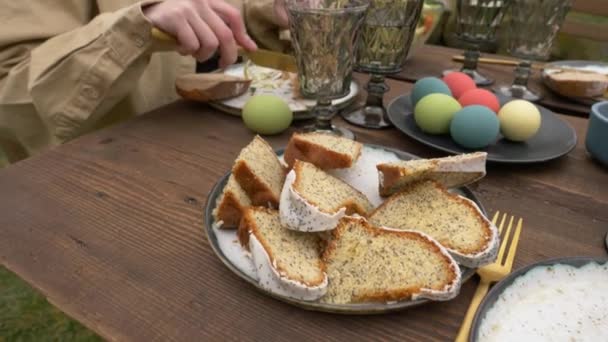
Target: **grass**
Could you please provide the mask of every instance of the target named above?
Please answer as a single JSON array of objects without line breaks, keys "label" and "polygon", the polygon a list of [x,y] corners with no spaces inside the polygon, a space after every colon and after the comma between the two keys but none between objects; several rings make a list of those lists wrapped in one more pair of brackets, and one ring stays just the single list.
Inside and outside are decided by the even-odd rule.
[{"label": "grass", "polygon": [[0,342],[36,342],[55,341],[94,342],[103,341],[100,337],[77,322],[71,319],[47,302],[45,298],[7,269],[0,265]]}]

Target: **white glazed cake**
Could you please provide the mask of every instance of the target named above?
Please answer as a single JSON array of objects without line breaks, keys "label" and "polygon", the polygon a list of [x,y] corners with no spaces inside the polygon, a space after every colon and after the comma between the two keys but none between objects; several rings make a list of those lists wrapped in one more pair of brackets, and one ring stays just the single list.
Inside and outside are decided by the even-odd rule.
[{"label": "white glazed cake", "polygon": [[293,169],[289,172],[282,190],[279,209],[281,222],[285,227],[294,230],[310,232],[333,230],[342,216],[357,214],[365,217],[374,208],[363,194],[341,180],[327,173],[310,163],[297,160],[294,164]]}]

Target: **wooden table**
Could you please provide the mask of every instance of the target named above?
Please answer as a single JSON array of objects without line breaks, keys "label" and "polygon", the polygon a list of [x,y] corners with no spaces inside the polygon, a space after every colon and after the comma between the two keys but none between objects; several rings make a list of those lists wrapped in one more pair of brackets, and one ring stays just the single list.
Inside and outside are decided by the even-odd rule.
[{"label": "wooden table", "polygon": [[[425,45],[420,47],[406,64],[401,72],[397,74],[388,76],[395,79],[413,82],[423,77],[432,76],[441,77],[443,71],[453,69],[457,70],[462,67],[462,63],[453,61],[451,57],[463,54],[463,50],[431,45]],[[550,90],[542,83],[539,70],[534,70],[528,84],[529,88],[543,96],[539,103],[559,113],[579,116],[588,117],[590,110],[590,103],[576,102],[558,95]],[[514,74],[515,67],[502,65],[490,65],[481,63],[477,66],[479,71],[489,76],[496,81],[488,88],[495,91],[500,86],[513,84]],[[482,57],[498,58],[516,60],[513,58],[482,53]]]},{"label": "wooden table", "polygon": [[[229,340],[262,341],[276,340],[355,341],[373,340],[446,341],[455,337],[477,283],[476,278],[464,284],[458,298],[448,302],[436,302],[403,312],[376,316],[345,316],[305,311],[267,297],[229,271],[214,254],[204,236],[202,211],[211,187],[230,167],[239,150],[254,136],[242,125],[241,120],[195,103],[177,102],[119,126],[85,136],[54,150],[19,163],[0,172],[0,259],[2,263],[38,289],[55,305],[109,340],[168,341],[222,341]],[[524,166],[489,165],[488,176],[472,188],[490,212],[501,210],[524,218],[524,228],[514,267],[519,267],[551,257],[575,255],[604,256],[603,237],[608,230],[608,172],[586,156],[583,144],[587,119],[562,115],[577,130],[580,140],[575,150],[562,159],[543,164]],[[351,127],[361,141],[382,144],[427,157],[441,154],[415,142],[394,129],[375,131]],[[389,98],[410,91],[411,83],[392,81]],[[286,133],[269,139],[274,147],[283,147],[290,135]]]}]

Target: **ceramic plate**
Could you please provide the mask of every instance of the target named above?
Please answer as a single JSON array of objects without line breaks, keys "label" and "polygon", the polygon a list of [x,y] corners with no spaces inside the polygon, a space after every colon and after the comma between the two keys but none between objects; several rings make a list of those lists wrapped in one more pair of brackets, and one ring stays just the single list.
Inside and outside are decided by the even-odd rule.
[{"label": "ceramic plate", "polygon": [[[249,89],[246,93],[240,96],[223,101],[210,103],[216,108],[234,115],[241,116],[241,111],[248,99],[253,95],[266,94],[270,94],[279,96],[285,100],[294,114],[295,120],[313,118],[309,110],[315,105],[315,101],[310,99],[306,99],[297,94],[298,90],[294,83],[297,74],[295,74],[250,64],[247,67],[247,73],[253,80]],[[333,105],[340,109],[345,107],[356,99],[359,89],[358,85],[353,81],[351,83],[349,95],[333,101]],[[230,76],[245,77],[245,64],[240,63],[230,66],[223,71]]]},{"label": "ceramic plate", "polygon": [[[310,310],[344,314],[378,314],[401,310],[420,305],[430,301],[425,299],[400,301],[388,303],[336,304],[331,304],[299,300],[279,295],[265,289],[258,285],[258,281],[252,274],[253,265],[249,265],[244,261],[242,249],[238,243],[235,230],[224,230],[214,227],[214,220],[212,214],[216,201],[227,181],[230,173],[226,173],[213,187],[208,197],[204,213],[205,231],[208,240],[214,252],[229,270],[265,294],[301,308]],[[399,158],[404,160],[417,159],[416,156],[400,151],[388,148],[366,144],[366,148],[378,149],[394,153]],[[468,188],[464,187],[454,191],[457,193],[474,201],[486,216],[486,212],[483,206],[473,193]],[[462,273],[462,282],[466,281],[475,273],[475,269],[461,267]],[[282,150],[276,152],[280,157],[283,152]]]},{"label": "ceramic plate", "polygon": [[[492,162],[509,163],[534,163],[552,160],[567,154],[576,146],[577,140],[576,133],[572,127],[548,109],[537,105],[542,117],[542,122],[539,131],[534,137],[523,143],[510,142],[500,136],[496,143],[480,150],[488,153],[487,160]],[[457,145],[448,135],[430,135],[423,132],[419,129],[415,122],[409,93],[399,97],[392,101],[388,108],[388,116],[395,127],[410,137],[426,145],[451,154],[469,153],[473,151]],[[501,104],[505,103],[508,99],[501,99]]]},{"label": "ceramic plate", "polygon": [[[471,330],[469,336],[469,342],[476,342],[480,340],[478,336],[481,324],[487,313],[497,301],[502,293],[514,283],[514,281],[536,267],[545,266],[568,265],[580,268],[591,263],[596,263],[601,265],[605,265],[608,263],[608,259],[604,258],[580,257],[569,257],[565,258],[561,258],[548,260],[535,263],[519,269],[512,273],[506,278],[495,285],[486,296],[478,309],[471,326]],[[541,299],[548,294],[544,293],[539,293],[537,299]],[[531,305],[535,305],[535,303],[530,303]]]}]

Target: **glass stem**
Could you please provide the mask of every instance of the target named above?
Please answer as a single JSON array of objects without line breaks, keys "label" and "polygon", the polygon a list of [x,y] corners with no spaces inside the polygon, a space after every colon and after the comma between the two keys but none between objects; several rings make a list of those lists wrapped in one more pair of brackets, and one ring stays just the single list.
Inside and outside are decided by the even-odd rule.
[{"label": "glass stem", "polygon": [[371,78],[366,87],[368,94],[366,101],[366,106],[375,107],[383,107],[383,96],[390,88],[385,82],[385,76],[380,74],[371,74]]},{"label": "glass stem", "polygon": [[531,75],[531,62],[527,60],[525,60],[520,62],[516,68],[515,72],[515,76],[513,84],[515,86],[527,87],[527,84],[529,79]]},{"label": "glass stem", "polygon": [[476,47],[472,49],[465,50],[464,55],[464,59],[463,66],[461,70],[464,73],[468,75],[473,77],[473,73],[476,71],[478,62],[480,56],[480,52],[478,48]]},{"label": "glass stem", "polygon": [[334,109],[332,105],[331,100],[325,99],[318,99],[317,103],[313,109],[313,113],[316,119],[315,124],[316,129],[321,130],[331,130],[331,120],[335,113]]}]

